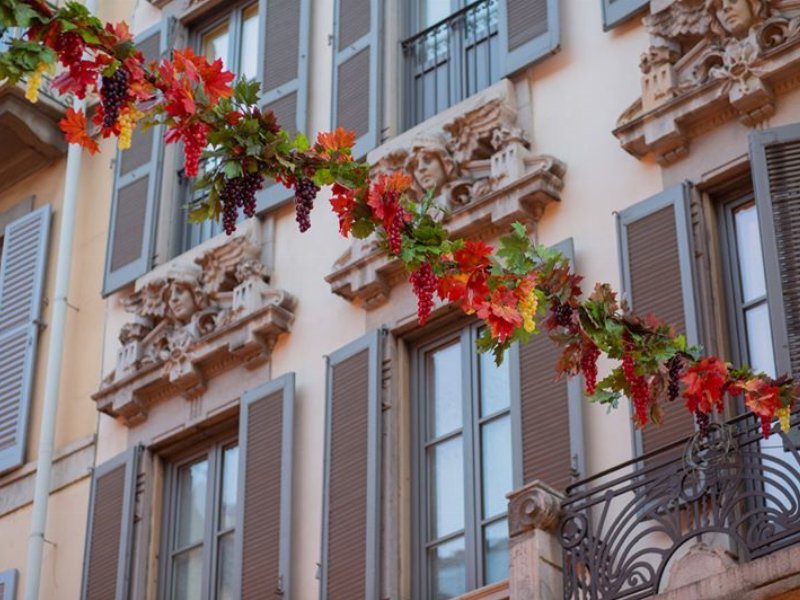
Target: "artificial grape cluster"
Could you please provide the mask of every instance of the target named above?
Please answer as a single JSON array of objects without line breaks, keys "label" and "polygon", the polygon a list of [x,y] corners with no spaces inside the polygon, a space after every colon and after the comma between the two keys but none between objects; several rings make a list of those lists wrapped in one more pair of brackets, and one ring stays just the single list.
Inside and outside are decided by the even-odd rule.
[{"label": "artificial grape cluster", "polygon": [[295,181],[295,199],[296,219],[301,233],[306,231],[311,227],[310,217],[310,213],[313,207],[316,196],[320,188],[310,179],[306,177],[301,177]]},{"label": "artificial grape cluster", "polygon": [[587,395],[591,396],[595,394],[596,390],[598,370],[597,365],[597,361],[600,355],[600,351],[596,344],[591,340],[586,340],[583,349],[581,356],[581,367],[584,377]]},{"label": "artificial grape cluster", "polygon": [[667,393],[669,401],[674,401],[679,396],[680,390],[679,384],[682,368],[682,360],[680,356],[676,354],[667,362],[668,370],[668,388]]},{"label": "artificial grape cluster", "polygon": [[197,122],[187,127],[182,133],[184,145],[185,163],[185,174],[189,177],[194,177],[198,175],[200,157],[207,144],[208,130],[208,126],[201,122]]},{"label": "artificial grape cluster", "polygon": [[127,104],[129,75],[125,67],[119,67],[110,77],[102,76],[101,98],[103,109],[103,127],[109,129],[113,127],[117,121],[121,110]]},{"label": "artificial grape cluster", "polygon": [[566,327],[570,327],[572,324],[572,319],[573,309],[568,303],[561,303],[557,300],[554,300],[553,307],[556,322],[559,326]]},{"label": "artificial grape cluster", "polygon": [[699,410],[694,413],[696,423],[701,437],[706,438],[709,433],[710,419],[709,415]]},{"label": "artificial grape cluster", "polygon": [[128,107],[123,109],[120,113],[118,121],[119,128],[118,143],[118,148],[121,150],[129,149],[131,145],[133,132],[136,122],[144,115],[134,107]]},{"label": "artificial grape cluster", "polygon": [[417,297],[418,303],[418,318],[420,326],[424,326],[433,308],[433,296],[438,287],[438,279],[433,272],[430,263],[424,263],[408,277],[412,287],[413,291]]},{"label": "artificial grape cluster", "polygon": [[772,428],[772,416],[768,415],[761,415],[760,419],[761,421],[762,434],[765,439],[770,437]]},{"label": "artificial grape cluster", "polygon": [[25,95],[26,99],[33,103],[37,103],[39,96],[39,91],[44,73],[47,68],[47,64],[43,62],[36,67],[36,69],[28,78]]},{"label": "artificial grape cluster", "polygon": [[229,235],[234,232],[240,207],[247,217],[255,216],[256,206],[256,192],[263,188],[263,177],[260,173],[256,172],[226,180],[220,195],[223,206],[223,212],[222,219],[225,232]]},{"label": "artificial grape cluster", "polygon": [[648,420],[648,408],[650,401],[650,391],[645,377],[636,373],[632,354],[633,346],[633,342],[628,332],[624,332],[623,337],[624,350],[622,357],[622,369],[629,386],[634,406],[635,418],[640,427],[647,424]]},{"label": "artificial grape cluster", "polygon": [[387,231],[387,239],[390,252],[395,255],[399,255],[402,247],[402,233],[405,225],[402,216],[399,212],[392,220]]},{"label": "artificial grape cluster", "polygon": [[55,48],[59,55],[60,61],[65,67],[69,67],[79,62],[82,58],[85,44],[81,36],[73,31],[70,31],[61,33],[56,37]]}]

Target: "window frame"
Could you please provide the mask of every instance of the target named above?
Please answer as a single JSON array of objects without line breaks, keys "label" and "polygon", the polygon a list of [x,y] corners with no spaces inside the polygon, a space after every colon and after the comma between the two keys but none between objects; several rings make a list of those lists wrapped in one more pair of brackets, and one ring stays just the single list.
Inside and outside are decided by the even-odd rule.
[{"label": "window frame", "polygon": [[[202,46],[204,37],[222,25],[228,22],[228,54],[231,60],[224,66],[238,77],[242,58],[240,48],[245,13],[254,7],[258,26],[260,15],[260,0],[235,0],[234,2],[224,3],[214,7],[210,14],[188,26],[188,46],[198,55],[204,55]],[[178,158],[175,167],[175,190],[173,195],[174,225],[172,233],[173,240],[170,244],[170,259],[174,258],[219,235],[223,230],[221,221],[210,220],[195,225],[189,222],[186,208],[194,199],[195,194],[191,188],[195,180],[186,178],[184,174],[184,157],[182,152],[177,154]],[[197,231],[200,239],[197,243],[191,243],[193,231]],[[256,79],[260,81],[257,62]]]},{"label": "window frame", "polygon": [[[505,358],[509,369],[509,406],[480,417],[480,360],[475,345],[481,323],[459,321],[456,325],[445,328],[416,342],[411,350],[411,487],[411,565],[412,588],[415,598],[430,600],[429,549],[463,536],[466,562],[466,593],[485,587],[485,552],[483,540],[483,531],[485,527],[508,518],[508,510],[483,519],[481,426],[507,416],[510,420],[512,490],[522,486],[521,408],[520,401],[518,344],[514,344],[508,351]],[[463,528],[429,541],[428,536],[430,520],[430,482],[427,452],[428,447],[461,435],[463,443],[465,497],[464,502],[465,524]],[[427,435],[429,414],[427,385],[429,380],[425,362],[430,353],[456,341],[460,347],[462,387],[467,391],[462,398],[462,422],[460,427],[432,439]]]},{"label": "window frame", "polygon": [[[157,596],[159,600],[171,600],[174,573],[173,558],[191,546],[177,549],[174,543],[177,534],[178,496],[177,486],[179,472],[182,468],[204,459],[208,462],[209,480],[206,484],[206,521],[204,525],[202,544],[203,549],[202,560],[203,577],[202,600],[210,600],[216,596],[218,577],[219,539],[228,532],[220,532],[220,509],[222,473],[225,450],[233,446],[242,447],[238,432],[227,432],[212,437],[166,458],[164,482],[162,495],[161,536],[159,568],[160,582]],[[238,524],[238,520],[232,531],[235,539]],[[237,481],[237,507],[240,500],[238,496],[239,488]],[[237,478],[240,471],[237,464]]]}]

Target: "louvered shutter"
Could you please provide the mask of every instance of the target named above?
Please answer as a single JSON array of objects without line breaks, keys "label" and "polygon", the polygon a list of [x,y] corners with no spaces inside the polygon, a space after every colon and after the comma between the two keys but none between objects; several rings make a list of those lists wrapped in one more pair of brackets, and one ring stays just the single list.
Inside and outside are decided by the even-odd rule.
[{"label": "louvered shutter", "polygon": [[[262,84],[262,108],[273,111],[280,125],[293,135],[298,132],[308,133],[307,109],[309,84],[310,0],[259,0],[259,57],[258,68]],[[292,197],[292,192],[280,184],[272,184],[259,194],[257,210],[262,211],[276,206]]]},{"label": "louvered shutter", "polygon": [[[131,146],[128,150],[117,152],[103,286],[103,296],[108,295],[130,283],[150,270],[153,258],[160,189],[163,148],[163,127],[159,126],[143,130],[139,127],[133,134]],[[136,37],[136,44],[143,53],[147,61],[156,60],[170,47],[168,39],[171,20],[165,20]]]},{"label": "louvered shutter", "polygon": [[[583,473],[582,381],[580,377],[557,379],[555,369],[562,350],[544,333],[539,333],[517,349],[518,356],[511,355],[510,359],[518,363],[519,411],[518,419],[521,453],[522,483],[539,479],[558,490],[564,491],[571,479]],[[572,260],[574,255],[572,238],[553,247]]]},{"label": "louvered shutter", "polygon": [[800,124],[793,125],[752,133],[750,147],[753,178],[766,278],[769,310],[773,342],[776,375],[800,374]]},{"label": "louvered shutter", "polygon": [[290,584],[292,476],[292,442],[295,377],[292,372],[242,395],[240,411],[239,447],[238,510],[236,542],[241,562],[238,566],[241,575],[236,579],[242,587],[237,597],[243,600],[257,600],[280,597],[291,600]]},{"label": "louvered shutter", "polygon": [[137,446],[129,449],[95,468],[93,472],[86,537],[81,600],[127,600],[130,583],[133,521],[137,473],[141,447]]},{"label": "louvered shutter", "polygon": [[630,18],[642,10],[649,5],[649,0],[601,0],[602,4],[603,20],[603,26],[606,31]]},{"label": "louvered shutter", "polygon": [[0,573],[0,600],[15,600],[16,598],[17,570],[12,569]]},{"label": "louvered shutter", "polygon": [[24,462],[37,348],[38,332],[42,316],[42,301],[51,214],[50,206],[46,205],[9,224],[2,239],[2,259],[0,263],[0,473],[21,466]]},{"label": "louvered shutter", "polygon": [[332,354],[327,361],[326,428],[321,585],[321,600],[371,600],[379,598],[380,464],[380,433],[381,403],[380,394],[382,334],[374,331]]},{"label": "louvered shutter", "polygon": [[[674,327],[678,333],[685,334],[689,345],[700,343],[694,284],[689,206],[690,190],[687,184],[679,184],[622,211],[618,217],[618,237],[620,252],[623,290],[634,312],[641,316],[651,314]],[[648,425],[637,436],[637,450],[646,453],[694,433],[693,419],[680,400],[662,403],[664,422],[661,426]]]},{"label": "louvered shutter", "polygon": [[559,0],[500,0],[499,5],[499,19],[498,28],[504,72],[507,77],[528,65],[556,51],[560,46]]},{"label": "louvered shutter", "polygon": [[382,33],[382,2],[378,0],[335,0],[334,39],[332,126],[355,131],[356,141],[353,151],[355,157],[360,158],[380,143],[382,103],[381,53]]}]

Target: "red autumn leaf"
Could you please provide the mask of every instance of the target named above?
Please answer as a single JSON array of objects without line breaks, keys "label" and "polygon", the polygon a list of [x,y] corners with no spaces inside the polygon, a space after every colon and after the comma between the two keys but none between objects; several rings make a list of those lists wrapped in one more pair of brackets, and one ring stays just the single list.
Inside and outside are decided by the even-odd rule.
[{"label": "red autumn leaf", "polygon": [[478,317],[486,321],[490,328],[492,337],[501,343],[505,342],[522,322],[522,318],[516,307],[517,302],[513,292],[503,286],[499,286],[491,294],[489,302],[484,302],[477,310]]},{"label": "red autumn leaf", "polygon": [[114,25],[110,23],[106,23],[106,30],[117,38],[117,42],[133,41],[133,37],[130,32],[128,25],[124,20]]},{"label": "red autumn leaf", "polygon": [[688,367],[686,372],[681,379],[686,386],[683,395],[686,399],[686,406],[692,412],[700,411],[707,414],[714,410],[721,410],[728,377],[728,369],[726,364],[717,357],[709,357],[701,360],[697,363]]},{"label": "red autumn leaf", "polygon": [[355,206],[355,191],[348,188],[337,183],[332,186],[332,195],[330,202],[333,210],[337,216],[339,221],[339,229],[342,236],[347,237],[350,232],[354,218],[353,213]]},{"label": "red autumn leaf", "polygon": [[92,154],[94,154],[99,151],[99,147],[97,143],[86,131],[87,124],[85,114],[81,111],[76,111],[71,107],[67,109],[66,116],[59,122],[59,126],[64,133],[66,138],[69,143],[76,143],[84,147]]},{"label": "red autumn leaf", "polygon": [[174,50],[172,62],[176,73],[185,75],[190,80],[195,83],[199,83],[201,79],[199,68],[199,58],[190,47],[183,50]]},{"label": "red autumn leaf", "polygon": [[757,377],[737,384],[737,388],[741,390],[745,396],[745,403],[752,412],[761,417],[773,418],[776,410],[781,406],[780,396],[779,398],[780,388],[762,378]]},{"label": "red autumn leaf", "polygon": [[235,76],[232,72],[224,70],[223,62],[220,58],[209,64],[205,58],[200,57],[201,61],[199,68],[206,94],[211,105],[216,104],[220,98],[228,98],[234,93],[230,84],[234,80]]}]

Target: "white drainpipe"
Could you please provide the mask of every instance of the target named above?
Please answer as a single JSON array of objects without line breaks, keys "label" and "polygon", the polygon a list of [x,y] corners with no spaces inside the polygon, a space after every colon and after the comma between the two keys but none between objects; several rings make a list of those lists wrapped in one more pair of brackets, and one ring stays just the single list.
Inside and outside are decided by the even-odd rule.
[{"label": "white drainpipe", "polygon": [[[83,148],[75,144],[70,144],[68,150],[57,255],[56,278],[50,322],[50,340],[48,346],[44,396],[38,450],[34,497],[33,501],[25,580],[25,600],[39,600],[42,561],[54,449],[54,443],[62,367],[64,336],[66,320],[77,201]],[[85,0],[86,7],[94,14],[97,10],[97,0]],[[76,98],[73,103],[75,110],[85,109],[86,102]]]}]

